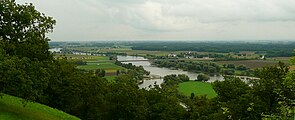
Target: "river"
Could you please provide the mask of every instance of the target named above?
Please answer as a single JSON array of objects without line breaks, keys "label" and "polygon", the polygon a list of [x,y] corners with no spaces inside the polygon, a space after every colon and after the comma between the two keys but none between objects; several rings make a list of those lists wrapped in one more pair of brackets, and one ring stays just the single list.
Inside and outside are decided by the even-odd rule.
[{"label": "river", "polygon": [[[144,61],[145,60],[148,60],[143,57],[129,56],[117,56],[117,60],[120,61],[132,61],[130,62],[121,62],[126,64],[131,63],[134,65],[139,66],[143,66],[144,69],[151,72],[150,73],[151,75],[155,75],[163,77],[167,75],[174,74],[184,74],[188,76],[191,80],[195,80],[197,78],[198,74],[196,73],[180,70],[173,70],[166,68],[161,68],[156,66],[150,65],[152,64],[148,61]],[[150,80],[144,80],[142,84],[139,85],[140,88],[148,88],[149,86],[153,87],[156,83],[156,85],[161,85],[159,84],[163,83],[163,79],[154,79]],[[210,76],[210,80],[209,78],[208,82],[213,82],[217,80],[224,80],[223,76]],[[144,60],[143,61],[139,61],[142,60]]]}]

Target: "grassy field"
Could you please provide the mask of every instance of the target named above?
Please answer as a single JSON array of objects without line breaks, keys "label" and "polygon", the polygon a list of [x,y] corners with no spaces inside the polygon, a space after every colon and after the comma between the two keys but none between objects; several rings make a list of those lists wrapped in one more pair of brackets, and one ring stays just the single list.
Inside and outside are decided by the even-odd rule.
[{"label": "grassy field", "polygon": [[115,72],[119,69],[124,69],[123,67],[116,65],[112,62],[87,62],[87,65],[82,65],[77,67],[77,68],[82,69],[89,70],[102,69],[106,70],[107,73],[117,73]]},{"label": "grassy field", "polygon": [[105,77],[108,81],[113,82],[114,82],[117,76],[105,76],[104,79]]},{"label": "grassy field", "polygon": [[109,59],[109,57],[103,56],[96,56],[84,55],[68,54],[58,54],[58,53],[54,55],[55,58],[59,58],[63,57],[62,58],[66,57],[70,60],[78,60],[93,61],[99,61],[97,60],[102,61],[108,61]]},{"label": "grassy field", "polygon": [[24,108],[21,99],[19,98],[7,95],[4,95],[2,99],[0,97],[0,120],[79,120],[79,118],[75,117],[63,112],[38,103],[28,103]]},{"label": "grassy field", "polygon": [[202,82],[190,81],[188,82],[180,83],[178,89],[179,91],[185,95],[190,96],[192,92],[193,93],[196,95],[206,95],[210,98],[216,97],[217,95],[215,91],[213,89],[211,83]]},{"label": "grassy field", "polygon": [[126,69],[122,67],[114,64],[114,61],[108,59],[110,58],[106,56],[97,56],[83,55],[65,54],[66,55],[60,54],[55,54],[55,57],[67,57],[69,61],[70,60],[82,60],[87,62],[87,65],[83,65],[77,66],[77,68],[87,70],[91,70],[102,69],[106,70],[106,73],[109,74],[115,74],[117,70],[122,69]]}]

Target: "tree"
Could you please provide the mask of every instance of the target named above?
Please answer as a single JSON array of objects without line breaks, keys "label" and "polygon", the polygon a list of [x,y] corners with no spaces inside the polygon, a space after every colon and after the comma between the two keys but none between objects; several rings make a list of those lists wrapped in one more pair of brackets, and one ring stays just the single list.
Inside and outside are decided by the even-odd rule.
[{"label": "tree", "polygon": [[227,75],[234,75],[235,71],[236,70],[232,70],[228,69],[227,70],[223,70],[224,74]]},{"label": "tree", "polygon": [[179,74],[178,77],[179,78],[181,82],[185,82],[190,80],[188,76],[184,74]]},{"label": "tree", "polygon": [[227,65],[225,64],[223,64],[223,68],[226,68]]},{"label": "tree", "polygon": [[210,79],[208,75],[204,74],[199,74],[197,77],[197,81],[201,81],[205,82],[209,80]]},{"label": "tree", "polygon": [[1,0],[0,3],[0,50],[2,59],[0,62],[0,81],[1,85],[0,92],[2,92],[21,97],[27,100],[35,100],[39,98],[48,85],[50,76],[50,71],[49,67],[52,62],[53,58],[51,54],[48,50],[49,47],[48,44],[49,39],[44,35],[47,33],[52,31],[55,20],[37,11],[32,4],[28,4],[22,5],[18,4],[13,0]]},{"label": "tree", "polygon": [[100,77],[104,77],[106,73],[107,72],[103,69],[96,69],[95,71],[95,75]]},{"label": "tree", "polygon": [[256,96],[251,93],[251,89],[248,84],[247,84],[238,78],[234,78],[230,77],[232,78],[226,78],[225,81],[217,81],[213,83],[213,87],[216,92],[218,95],[217,100],[222,103],[221,104],[223,109],[227,109],[227,114],[233,119],[261,119],[261,113],[262,113],[264,109],[264,105],[262,101]]},{"label": "tree", "polygon": [[161,83],[164,84],[163,87],[172,87],[176,85],[181,82],[177,76],[178,75],[172,74],[170,75],[168,75],[164,76],[164,80],[163,78],[164,82],[165,83]]},{"label": "tree", "polygon": [[288,72],[289,70],[289,68],[285,65],[283,63],[279,63],[279,65],[277,66],[272,66],[263,68],[256,71],[260,80],[255,80],[251,81],[252,86],[253,90],[253,94],[259,97],[266,105],[266,113],[273,113],[278,112],[278,109],[276,109],[280,106],[278,103],[280,100],[280,96],[283,95],[286,97],[288,97],[293,94],[294,96],[294,93],[288,91],[284,85],[284,78]]},{"label": "tree", "polygon": [[242,95],[242,94],[246,94],[249,89],[250,91],[250,87],[248,85],[238,78],[226,78],[225,81],[218,81],[214,82],[213,87],[221,101],[227,101],[231,99],[235,99]]},{"label": "tree", "polygon": [[76,65],[87,65],[87,62],[82,60],[78,60],[74,62]]},{"label": "tree", "polygon": [[235,69],[235,65],[233,64],[229,64],[228,63],[227,68],[230,68]]},{"label": "tree", "polygon": [[190,99],[194,99],[195,95],[196,94],[192,93],[191,92]]},{"label": "tree", "polygon": [[49,48],[48,44],[49,38],[47,38],[45,34],[49,32],[52,32],[55,21],[50,17],[48,17],[36,10],[32,4],[28,4],[22,5],[18,4],[13,0],[0,0],[0,17],[1,15],[0,23],[1,27],[0,28],[0,41],[3,46],[2,46],[5,51],[7,55],[11,56],[26,57],[32,60],[51,60],[52,58],[51,54],[48,50]]},{"label": "tree", "polygon": [[8,57],[1,60],[4,60],[0,62],[0,94],[1,92],[5,93],[23,98],[30,101],[34,101],[35,100],[42,95],[43,90],[47,87],[50,76],[51,75],[47,72],[51,71],[46,67],[47,65],[41,62],[37,61],[32,61],[27,58],[20,58],[13,56],[15,57]]},{"label": "tree", "polygon": [[247,67],[244,65],[240,65],[235,69],[240,70],[247,70]]},{"label": "tree", "polygon": [[216,73],[217,71],[217,69],[215,67],[211,66],[208,67],[208,72],[211,73]]}]

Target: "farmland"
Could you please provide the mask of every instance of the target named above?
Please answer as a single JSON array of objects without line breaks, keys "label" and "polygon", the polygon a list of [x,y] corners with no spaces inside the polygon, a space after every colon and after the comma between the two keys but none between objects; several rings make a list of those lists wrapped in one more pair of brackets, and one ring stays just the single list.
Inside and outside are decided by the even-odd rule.
[{"label": "farmland", "polygon": [[190,96],[192,92],[193,93],[196,95],[206,95],[210,98],[216,97],[217,95],[213,89],[211,83],[201,82],[190,81],[188,82],[184,82],[179,84],[178,90],[185,95]]},{"label": "farmland", "polygon": [[125,68],[116,65],[112,62],[98,62],[100,61],[94,62],[89,62],[88,60],[87,65],[83,65],[77,66],[77,68],[87,70],[103,69],[106,70],[107,73],[114,73],[117,72],[115,71],[119,69],[123,69]]},{"label": "farmland", "polygon": [[55,58],[65,58],[65,57],[70,61],[72,61],[81,60],[86,62],[86,65],[78,65],[77,68],[89,71],[99,69],[104,69],[106,72],[106,76],[104,77],[108,80],[113,81],[115,78],[116,71],[122,69],[126,69],[122,67],[115,64],[113,60],[109,60],[109,57],[107,56],[97,56],[83,55],[65,54],[55,54]]}]

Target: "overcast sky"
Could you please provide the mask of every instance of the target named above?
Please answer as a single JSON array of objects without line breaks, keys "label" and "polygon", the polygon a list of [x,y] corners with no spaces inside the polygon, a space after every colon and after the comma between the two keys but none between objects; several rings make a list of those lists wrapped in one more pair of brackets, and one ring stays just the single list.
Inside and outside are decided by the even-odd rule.
[{"label": "overcast sky", "polygon": [[53,18],[58,21],[53,33],[48,35],[53,41],[74,41],[83,40],[87,41],[102,40],[200,40],[289,40],[295,40],[295,0],[15,0],[19,3],[32,2],[38,10]]}]

